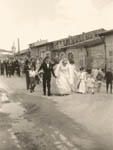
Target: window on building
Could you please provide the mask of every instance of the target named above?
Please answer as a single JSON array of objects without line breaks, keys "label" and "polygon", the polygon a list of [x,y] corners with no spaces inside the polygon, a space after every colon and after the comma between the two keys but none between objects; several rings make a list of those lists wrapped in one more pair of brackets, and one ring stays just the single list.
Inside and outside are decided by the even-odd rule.
[{"label": "window on building", "polygon": [[109,51],[109,56],[113,56],[113,52],[111,51]]},{"label": "window on building", "polygon": [[83,48],[81,48],[81,53],[83,53]]},{"label": "window on building", "polygon": [[66,45],[70,44],[69,43],[69,39],[66,39]]},{"label": "window on building", "polygon": [[87,49],[86,51],[86,55],[88,58],[89,54],[89,51]]},{"label": "window on building", "polygon": [[80,42],[84,41],[84,39],[83,35],[84,34],[80,35]]},{"label": "window on building", "polygon": [[79,41],[79,36],[77,36],[76,38],[76,42],[77,44],[80,40]]},{"label": "window on building", "polygon": [[66,46],[66,39],[63,40],[64,44],[62,45]]},{"label": "window on building", "polygon": [[82,68],[84,65],[84,61],[82,60],[81,59],[79,63]]},{"label": "window on building", "polygon": [[50,57],[50,52],[48,52],[47,51],[46,56]]},{"label": "window on building", "polygon": [[77,43],[77,39],[76,36],[73,40],[73,44],[76,43]]},{"label": "window on building", "polygon": [[63,39],[61,42],[62,48],[64,46],[63,43]]},{"label": "window on building", "polygon": [[111,60],[110,61],[111,64],[113,61]]}]

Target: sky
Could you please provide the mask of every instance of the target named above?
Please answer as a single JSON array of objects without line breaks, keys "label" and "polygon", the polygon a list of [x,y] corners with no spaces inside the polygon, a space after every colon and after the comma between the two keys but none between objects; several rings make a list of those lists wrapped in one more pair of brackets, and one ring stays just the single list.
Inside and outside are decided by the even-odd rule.
[{"label": "sky", "polygon": [[51,41],[59,39],[64,38],[70,35],[74,35],[79,34],[83,32],[86,32],[97,29],[104,28],[108,30],[113,28],[113,0],[0,0],[0,49],[4,49],[11,50],[12,45],[15,41],[15,45],[17,48],[17,40],[19,37],[20,41],[20,50],[28,48],[28,44],[35,42],[38,40],[42,39],[43,40],[48,39],[48,41]]}]

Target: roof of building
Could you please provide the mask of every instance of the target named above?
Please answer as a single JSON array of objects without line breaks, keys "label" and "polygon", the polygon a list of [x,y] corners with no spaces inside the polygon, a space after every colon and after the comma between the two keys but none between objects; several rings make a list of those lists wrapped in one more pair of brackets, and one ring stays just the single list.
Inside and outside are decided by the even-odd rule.
[{"label": "roof of building", "polygon": [[104,43],[103,42],[101,38],[100,37],[96,37],[98,38],[91,39],[84,41],[81,42],[75,45],[77,47],[83,47],[81,46],[86,47],[95,46],[96,45]]},{"label": "roof of building", "polygon": [[113,29],[109,30],[107,30],[100,33],[98,34],[101,36],[112,34],[113,34]]},{"label": "roof of building", "polygon": [[15,53],[15,55],[23,55],[29,53],[29,49],[23,49],[25,50],[20,50],[20,51]]},{"label": "roof of building", "polygon": [[[102,28],[100,29],[99,29],[87,32],[86,33],[84,32],[81,34],[76,35],[72,36],[68,36],[68,37],[61,39],[49,42],[37,45],[33,44],[29,44],[30,48],[39,47],[51,44],[52,43],[56,43],[61,41],[71,39],[69,38],[76,39],[77,39],[84,36],[84,35],[87,36],[89,35],[91,37],[88,39],[86,38],[85,40],[81,41],[78,42],[73,44],[74,45],[70,45],[70,44],[66,46],[62,46],[61,48],[66,47],[70,47],[76,45],[81,45],[83,43],[87,43],[87,41],[89,46],[91,44],[88,42],[95,41],[95,39],[93,38],[99,37],[99,34],[105,32],[106,30]],[[57,49],[56,47],[55,49]],[[98,41],[97,42],[98,44]]]},{"label": "roof of building", "polygon": [[32,47],[36,47],[42,45],[44,45],[48,43],[48,40],[39,40],[33,43],[30,43],[29,46]]},{"label": "roof of building", "polygon": [[[95,37],[97,38],[91,39],[84,41],[74,44],[62,47],[61,49],[63,49],[73,47],[79,48],[83,47],[87,47],[94,46],[99,44],[103,44],[103,42],[101,38],[99,37]],[[60,48],[57,48],[53,50],[57,50]]]},{"label": "roof of building", "polygon": [[5,52],[12,53],[12,51],[3,49],[0,49],[0,52]]},{"label": "roof of building", "polygon": [[0,57],[12,55],[13,54],[12,51],[4,50],[5,49],[0,49]]},{"label": "roof of building", "polygon": [[52,42],[45,42],[47,43],[43,43],[38,45],[29,44],[29,46],[30,48],[39,47],[43,46],[48,45],[51,43],[54,43]]},{"label": "roof of building", "polygon": [[22,50],[18,53],[20,54],[24,54],[29,52],[29,49],[25,49],[23,50]]}]

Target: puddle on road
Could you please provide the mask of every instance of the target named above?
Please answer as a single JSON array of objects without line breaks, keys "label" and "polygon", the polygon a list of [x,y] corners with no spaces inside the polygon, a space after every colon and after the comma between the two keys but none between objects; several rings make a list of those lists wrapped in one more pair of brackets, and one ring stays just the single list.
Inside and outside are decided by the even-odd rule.
[{"label": "puddle on road", "polygon": [[17,102],[18,103],[11,102],[10,103],[6,103],[2,104],[2,107],[0,108],[0,112],[9,114],[9,116],[13,119],[17,119],[21,117],[25,112],[25,110],[21,105],[21,103]]}]

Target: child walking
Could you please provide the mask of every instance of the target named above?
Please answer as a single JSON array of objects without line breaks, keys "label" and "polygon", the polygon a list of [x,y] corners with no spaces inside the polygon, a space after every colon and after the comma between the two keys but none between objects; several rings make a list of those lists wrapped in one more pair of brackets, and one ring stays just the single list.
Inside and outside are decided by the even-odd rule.
[{"label": "child walking", "polygon": [[91,93],[94,94],[95,92],[94,88],[95,90],[95,81],[93,77],[94,76],[90,74],[89,73],[86,81],[87,89],[87,93]]},{"label": "child walking", "polygon": [[35,78],[37,74],[37,72],[36,72],[34,67],[32,65],[31,68],[29,72],[30,82],[30,91],[31,93],[35,91],[34,90],[36,85],[36,78]]}]

